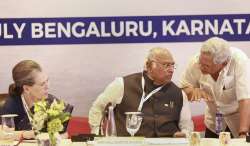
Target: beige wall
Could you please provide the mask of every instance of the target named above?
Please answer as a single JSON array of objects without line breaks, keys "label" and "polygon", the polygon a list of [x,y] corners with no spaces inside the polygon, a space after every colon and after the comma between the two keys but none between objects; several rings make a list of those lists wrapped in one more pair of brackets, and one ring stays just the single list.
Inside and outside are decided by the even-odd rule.
[{"label": "beige wall", "polygon": [[[50,76],[51,93],[62,98],[75,106],[74,114],[86,116],[91,105],[94,100],[115,77],[137,72],[142,70],[145,55],[149,49],[156,46],[160,46],[169,48],[175,57],[178,66],[173,80],[177,82],[188,60],[199,48],[201,44],[199,41],[198,43],[172,43],[120,44],[92,45],[51,45],[21,46],[0,46],[0,92],[6,92],[10,83],[12,82],[11,75],[11,70],[14,65],[21,60],[26,59],[33,59],[40,63]],[[66,0],[46,0],[40,1],[28,0],[24,1],[16,0],[9,0],[0,2],[0,18],[27,17],[67,17],[102,16],[136,16],[159,15],[172,15],[203,14],[219,14],[250,13],[249,5],[250,1],[226,0],[217,1],[211,0],[198,1],[194,0],[185,1],[185,0],[168,1],[164,0],[148,1],[140,0],[136,1],[132,0],[121,1],[113,0],[102,1],[92,0],[76,0],[72,1]],[[232,42],[232,45],[241,48],[250,56],[250,42]],[[199,114],[203,112],[204,107],[204,103],[191,103],[193,114]]]}]

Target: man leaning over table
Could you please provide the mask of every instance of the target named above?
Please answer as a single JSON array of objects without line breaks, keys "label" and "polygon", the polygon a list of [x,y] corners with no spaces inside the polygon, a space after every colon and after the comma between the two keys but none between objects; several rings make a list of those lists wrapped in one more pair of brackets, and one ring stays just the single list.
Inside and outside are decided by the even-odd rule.
[{"label": "man leaning over table", "polygon": [[217,37],[213,37],[204,42],[201,48],[200,53],[194,56],[189,63],[183,75],[181,82],[181,84],[188,97],[189,101],[199,101],[202,97],[206,102],[205,121],[206,129],[205,133],[205,137],[212,138],[217,138],[218,136],[216,133],[216,113],[221,113],[223,118],[222,123],[222,130],[231,132],[234,137],[245,137],[250,127],[249,128],[250,104],[250,90],[249,71],[248,58],[245,53],[238,49],[230,47],[228,42],[225,40]]},{"label": "man leaning over table", "polygon": [[[136,136],[154,137],[184,137],[188,132],[193,130],[193,124],[191,118],[191,114],[187,98],[184,92],[171,81],[175,66],[175,62],[171,54],[167,49],[158,47],[150,50],[145,63],[145,71],[128,75],[124,77],[117,78],[101,93],[93,104],[89,112],[89,122],[91,126],[92,133],[98,134],[100,122],[102,118],[102,114],[107,104],[112,103],[115,107],[114,111],[117,131],[117,136],[130,136],[126,130],[126,119],[125,112],[131,112],[140,111],[144,114],[143,119],[140,129],[136,134]],[[148,95],[149,99],[143,102],[142,98],[146,97]],[[145,96],[143,97],[143,92]]]}]

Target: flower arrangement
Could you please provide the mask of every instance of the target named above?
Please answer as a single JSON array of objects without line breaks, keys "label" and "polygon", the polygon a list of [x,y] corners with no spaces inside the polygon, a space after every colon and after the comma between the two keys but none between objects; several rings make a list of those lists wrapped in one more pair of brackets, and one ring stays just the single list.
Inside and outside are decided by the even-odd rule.
[{"label": "flower arrangement", "polygon": [[70,114],[70,113],[62,111],[66,108],[63,101],[57,101],[55,98],[51,104],[50,104],[43,98],[42,100],[34,103],[34,113],[32,119],[33,119],[32,122],[33,130],[34,130],[36,134],[38,134],[46,128],[47,133],[48,132],[51,144],[51,145],[55,146],[56,144],[56,139],[55,134],[61,131],[63,131],[63,123],[69,120]]}]

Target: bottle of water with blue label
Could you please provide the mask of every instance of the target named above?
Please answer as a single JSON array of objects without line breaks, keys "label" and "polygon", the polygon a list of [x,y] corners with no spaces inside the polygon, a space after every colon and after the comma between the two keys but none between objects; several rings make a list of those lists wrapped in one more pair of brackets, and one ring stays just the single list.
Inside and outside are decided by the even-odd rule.
[{"label": "bottle of water with blue label", "polygon": [[222,112],[221,114],[218,110],[216,113],[215,126],[215,130],[218,135],[220,132],[222,132],[222,125],[223,117]]}]

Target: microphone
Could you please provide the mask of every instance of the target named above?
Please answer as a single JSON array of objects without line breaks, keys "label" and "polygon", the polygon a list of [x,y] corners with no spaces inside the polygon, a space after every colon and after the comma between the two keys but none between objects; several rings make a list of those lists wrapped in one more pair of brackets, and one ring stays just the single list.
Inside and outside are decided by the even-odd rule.
[{"label": "microphone", "polygon": [[103,136],[103,131],[102,133],[103,129],[104,124],[106,124],[105,121],[107,121],[109,109],[110,106],[112,106],[112,104],[110,101],[105,107],[102,113],[102,117],[99,125],[99,130],[98,134],[99,136]]}]

